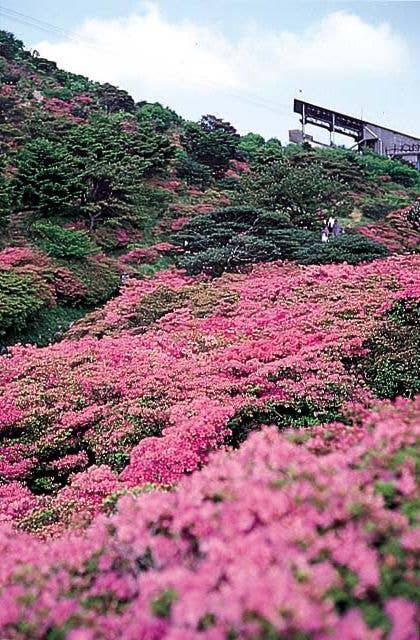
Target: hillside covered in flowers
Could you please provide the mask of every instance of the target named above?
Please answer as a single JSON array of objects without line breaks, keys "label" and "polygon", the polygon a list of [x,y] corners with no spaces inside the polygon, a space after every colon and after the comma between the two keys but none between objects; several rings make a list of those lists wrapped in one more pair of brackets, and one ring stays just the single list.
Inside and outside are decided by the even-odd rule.
[{"label": "hillside covered in flowers", "polygon": [[[194,124],[156,103],[135,102],[125,91],[59,70],[55,64],[27,51],[11,34],[0,32],[0,142],[4,155],[0,183],[0,636],[1,640],[409,640],[418,639],[418,486],[420,406],[420,295],[419,221],[420,173],[411,166],[372,154],[358,155],[344,149],[315,149],[265,140],[255,132],[241,137],[231,124],[209,115]],[[336,218],[340,232],[321,243],[323,219]]]}]

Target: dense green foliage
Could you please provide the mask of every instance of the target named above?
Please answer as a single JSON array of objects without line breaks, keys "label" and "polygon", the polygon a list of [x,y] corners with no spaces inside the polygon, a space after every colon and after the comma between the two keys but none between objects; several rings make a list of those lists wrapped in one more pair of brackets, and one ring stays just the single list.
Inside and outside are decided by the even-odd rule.
[{"label": "dense green foliage", "polygon": [[159,103],[148,103],[144,101],[137,104],[136,117],[139,123],[151,125],[155,130],[163,132],[168,130],[172,127],[182,124],[182,118],[173,110],[163,106]]},{"label": "dense green foliage", "polygon": [[88,219],[89,229],[94,229],[101,220],[118,217],[122,219],[135,215],[134,201],[136,190],[147,177],[164,170],[173,152],[169,140],[156,132],[147,124],[131,132],[124,131],[121,115],[104,117],[96,115],[89,124],[82,124],[70,129],[60,143],[42,138],[28,143],[18,155],[16,179],[13,184],[18,205],[26,209],[32,210],[42,216],[69,215]]},{"label": "dense green foliage", "polygon": [[178,155],[177,164],[177,173],[180,178],[185,180],[188,185],[192,185],[202,189],[204,189],[210,185],[212,181],[212,171],[208,166],[195,160],[185,152],[183,152]]},{"label": "dense green foliage", "polygon": [[420,185],[420,179],[419,172],[413,166],[398,160],[391,159],[383,156],[378,155],[372,152],[368,152],[358,157],[358,162],[367,173],[374,176],[388,176],[393,182],[402,184],[407,187],[415,187]]},{"label": "dense green foliage", "polygon": [[333,239],[328,243],[322,243],[319,233],[291,226],[288,212],[270,212],[249,207],[236,206],[218,209],[209,214],[197,217],[187,224],[182,230],[173,236],[173,242],[184,248],[184,253],[179,260],[180,265],[193,275],[203,271],[214,276],[218,276],[225,271],[240,271],[255,262],[264,262],[281,259],[294,260],[302,264],[321,264],[345,262],[353,264],[387,255],[389,251],[383,246],[357,234],[345,234]]},{"label": "dense green foliage", "polygon": [[182,140],[184,147],[193,160],[210,168],[215,177],[221,177],[228,168],[230,159],[234,157],[239,140],[239,136],[234,128],[231,124],[210,115],[202,116],[202,118],[198,124],[190,122],[186,123],[182,135]]},{"label": "dense green foliage", "polygon": [[256,133],[251,132],[241,137],[238,147],[239,152],[243,155],[245,159],[250,160],[255,160],[259,151],[263,148],[265,144],[265,140],[261,135]]},{"label": "dense green foliage", "polygon": [[94,307],[105,302],[111,297],[117,293],[120,283],[120,275],[117,266],[113,260],[102,255],[89,257],[85,260],[72,259],[67,261],[66,263],[73,273],[85,286],[86,292],[83,297],[82,306],[89,307]]},{"label": "dense green foliage", "polygon": [[388,313],[384,324],[367,343],[369,354],[361,363],[361,368],[368,383],[379,398],[389,398],[393,399],[398,396],[414,397],[420,390],[420,305],[418,301],[408,299],[397,302]]},{"label": "dense green foliage", "polygon": [[[233,416],[229,422],[230,433],[225,439],[225,444],[237,448],[246,440],[251,432],[260,430],[263,425],[276,425],[280,430],[292,427],[298,429],[311,427],[315,425],[326,424],[334,420],[343,421],[343,417],[339,412],[340,401],[338,398],[336,407],[332,401],[328,410],[304,398],[294,403],[285,404],[269,401],[265,406],[251,405],[243,408]],[[281,373],[278,378],[281,379]]]},{"label": "dense green foliage", "polygon": [[77,320],[83,317],[89,309],[82,307],[76,307],[60,305],[50,307],[44,307],[33,317],[28,317],[28,323],[24,326],[14,325],[13,330],[9,332],[7,344],[18,341],[24,344],[35,344],[39,346],[45,346],[60,339],[66,330]]},{"label": "dense green foliage", "polygon": [[312,235],[312,243],[309,238],[306,243],[301,244],[291,256],[295,260],[301,264],[324,264],[346,262],[353,265],[389,255],[388,249],[384,246],[361,235],[354,233],[349,233],[333,239],[328,243],[321,243],[317,236]]},{"label": "dense green foliage", "polygon": [[0,270],[0,339],[13,330],[18,330],[24,328],[30,317],[33,316],[46,305],[46,301],[42,297],[38,290],[39,283],[29,274],[18,274],[11,271],[4,271]]},{"label": "dense green foliage", "polygon": [[349,211],[349,203],[346,197],[346,189],[342,179],[330,176],[321,163],[308,163],[304,165],[296,164],[280,146],[268,145],[258,153],[253,166],[253,171],[242,179],[238,191],[237,201],[244,202],[270,210],[286,210],[292,222],[298,226],[311,228],[319,226],[321,216],[336,215],[347,215]]},{"label": "dense green foliage", "polygon": [[48,255],[59,258],[82,258],[98,250],[90,238],[87,232],[82,230],[67,229],[55,224],[50,221],[39,221],[32,225],[32,229],[37,243]]},{"label": "dense green foliage", "polygon": [[33,210],[43,216],[65,213],[70,208],[75,190],[74,182],[76,169],[73,157],[65,144],[41,138],[28,142],[18,155],[16,162],[17,168],[16,178],[12,183],[18,208]]}]

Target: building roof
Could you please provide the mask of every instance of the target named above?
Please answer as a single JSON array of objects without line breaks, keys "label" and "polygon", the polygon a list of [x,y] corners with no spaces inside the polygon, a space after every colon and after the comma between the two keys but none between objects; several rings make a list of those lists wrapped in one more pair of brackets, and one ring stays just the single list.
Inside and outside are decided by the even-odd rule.
[{"label": "building roof", "polygon": [[319,115],[323,115],[327,121],[333,114],[337,119],[338,126],[344,125],[343,126],[359,130],[362,130],[364,126],[374,126],[387,131],[413,139],[420,142],[420,137],[405,133],[374,123],[364,120],[324,107],[319,106],[308,102],[296,99],[294,101],[294,112],[303,115],[303,106],[308,107],[310,112],[311,110],[316,111]]}]

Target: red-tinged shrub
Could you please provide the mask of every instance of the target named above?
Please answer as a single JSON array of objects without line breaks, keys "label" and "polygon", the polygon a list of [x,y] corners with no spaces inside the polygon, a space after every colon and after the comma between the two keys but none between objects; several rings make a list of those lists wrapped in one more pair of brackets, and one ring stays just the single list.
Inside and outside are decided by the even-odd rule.
[{"label": "red-tinged shrub", "polygon": [[83,221],[79,220],[76,220],[72,221],[64,222],[62,226],[67,229],[78,230],[86,230],[86,225]]},{"label": "red-tinged shrub", "polygon": [[87,286],[79,278],[75,277],[71,271],[67,267],[59,266],[54,270],[54,286],[58,299],[69,301],[81,301],[86,297],[87,291]]},{"label": "red-tinged shrub", "polygon": [[0,268],[5,269],[13,267],[21,267],[27,265],[32,265],[44,267],[48,264],[48,258],[43,254],[28,247],[10,247],[0,251]]},{"label": "red-tinged shrub", "polygon": [[129,232],[125,229],[121,228],[116,230],[116,237],[117,243],[119,247],[126,247],[132,239],[131,238]]},{"label": "red-tinged shrub", "polygon": [[151,264],[155,262],[158,258],[158,252],[154,248],[150,247],[139,247],[141,248],[136,248],[123,255],[120,259],[120,264],[124,265],[132,263],[133,264]]},{"label": "red-tinged shrub", "polygon": [[179,217],[172,221],[170,227],[171,231],[177,231],[181,230],[186,223],[189,222],[190,218],[188,217]]},{"label": "red-tinged shrub", "polygon": [[240,175],[235,171],[231,168],[229,168],[226,172],[224,177],[228,178],[232,178],[236,180],[240,180]]},{"label": "red-tinged shrub", "polygon": [[81,104],[88,105],[93,103],[93,98],[89,96],[81,94],[79,95],[74,96],[74,101],[75,101]]},{"label": "red-tinged shrub", "polygon": [[245,161],[241,161],[233,159],[229,163],[231,168],[236,174],[249,173],[251,170],[249,163]]},{"label": "red-tinged shrub", "polygon": [[4,96],[11,95],[13,92],[13,87],[10,85],[4,84],[6,85],[2,85],[0,89],[0,94]]},{"label": "red-tinged shrub", "polygon": [[418,252],[420,244],[420,237],[419,230],[411,221],[415,206],[391,212],[383,221],[374,224],[358,227],[358,231],[371,239],[384,245],[391,251],[397,253],[402,253],[408,251]]},{"label": "red-tinged shrub", "polygon": [[138,123],[134,120],[126,120],[120,122],[120,126],[123,131],[127,133],[132,133],[138,131]]},{"label": "red-tinged shrub", "polygon": [[160,188],[170,191],[176,191],[182,186],[182,182],[178,180],[172,179],[173,180],[168,180],[160,182],[159,185]]},{"label": "red-tinged shrub", "polygon": [[159,253],[170,253],[176,251],[174,252],[180,251],[178,247],[168,242],[160,242],[155,244],[150,247],[150,248]]},{"label": "red-tinged shrub", "polygon": [[202,203],[194,206],[194,213],[197,214],[204,215],[213,211],[214,209],[214,205],[210,204]]},{"label": "red-tinged shrub", "polygon": [[62,115],[71,113],[72,109],[72,104],[64,100],[57,98],[50,98],[44,102],[44,106],[47,110],[52,112],[58,115]]},{"label": "red-tinged shrub", "polygon": [[47,300],[49,304],[54,304],[57,300],[74,301],[80,301],[86,295],[87,289],[83,282],[72,273],[67,267],[59,265],[43,253],[28,247],[10,247],[0,252],[0,269],[9,271],[13,271],[17,274],[25,274],[37,282],[41,298],[48,294]]},{"label": "red-tinged shrub", "polygon": [[[214,454],[206,468],[181,481],[176,491],[121,496],[115,516],[97,519],[84,535],[67,534],[60,540],[43,542],[3,527],[0,531],[1,566],[0,573],[0,633],[5,637],[35,640],[64,633],[67,638],[182,640],[212,640],[270,638],[296,638],[358,640],[414,640],[417,636],[415,610],[416,585],[415,573],[418,538],[411,527],[416,490],[413,446],[419,436],[419,402],[397,401],[395,405],[385,404],[363,418],[364,435],[356,445],[318,457],[300,445],[291,443],[273,427],[251,437],[238,452]],[[101,487],[109,481],[99,468],[91,473],[101,473]],[[90,484],[87,479],[84,491],[90,495]]]}]

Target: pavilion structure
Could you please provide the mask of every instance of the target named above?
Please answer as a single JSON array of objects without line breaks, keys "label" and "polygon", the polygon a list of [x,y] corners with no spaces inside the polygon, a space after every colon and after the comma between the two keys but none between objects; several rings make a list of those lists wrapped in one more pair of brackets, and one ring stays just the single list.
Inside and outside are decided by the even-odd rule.
[{"label": "pavilion structure", "polygon": [[[362,150],[367,148],[385,156],[404,159],[420,169],[420,138],[405,134],[398,131],[323,107],[312,104],[295,98],[294,103],[294,112],[300,115],[301,129],[289,131],[289,141],[300,143],[305,141],[315,145],[328,146],[335,146],[335,139],[336,133],[354,139],[354,147]],[[330,145],[318,142],[306,132],[309,125],[325,129],[330,133]]]}]

